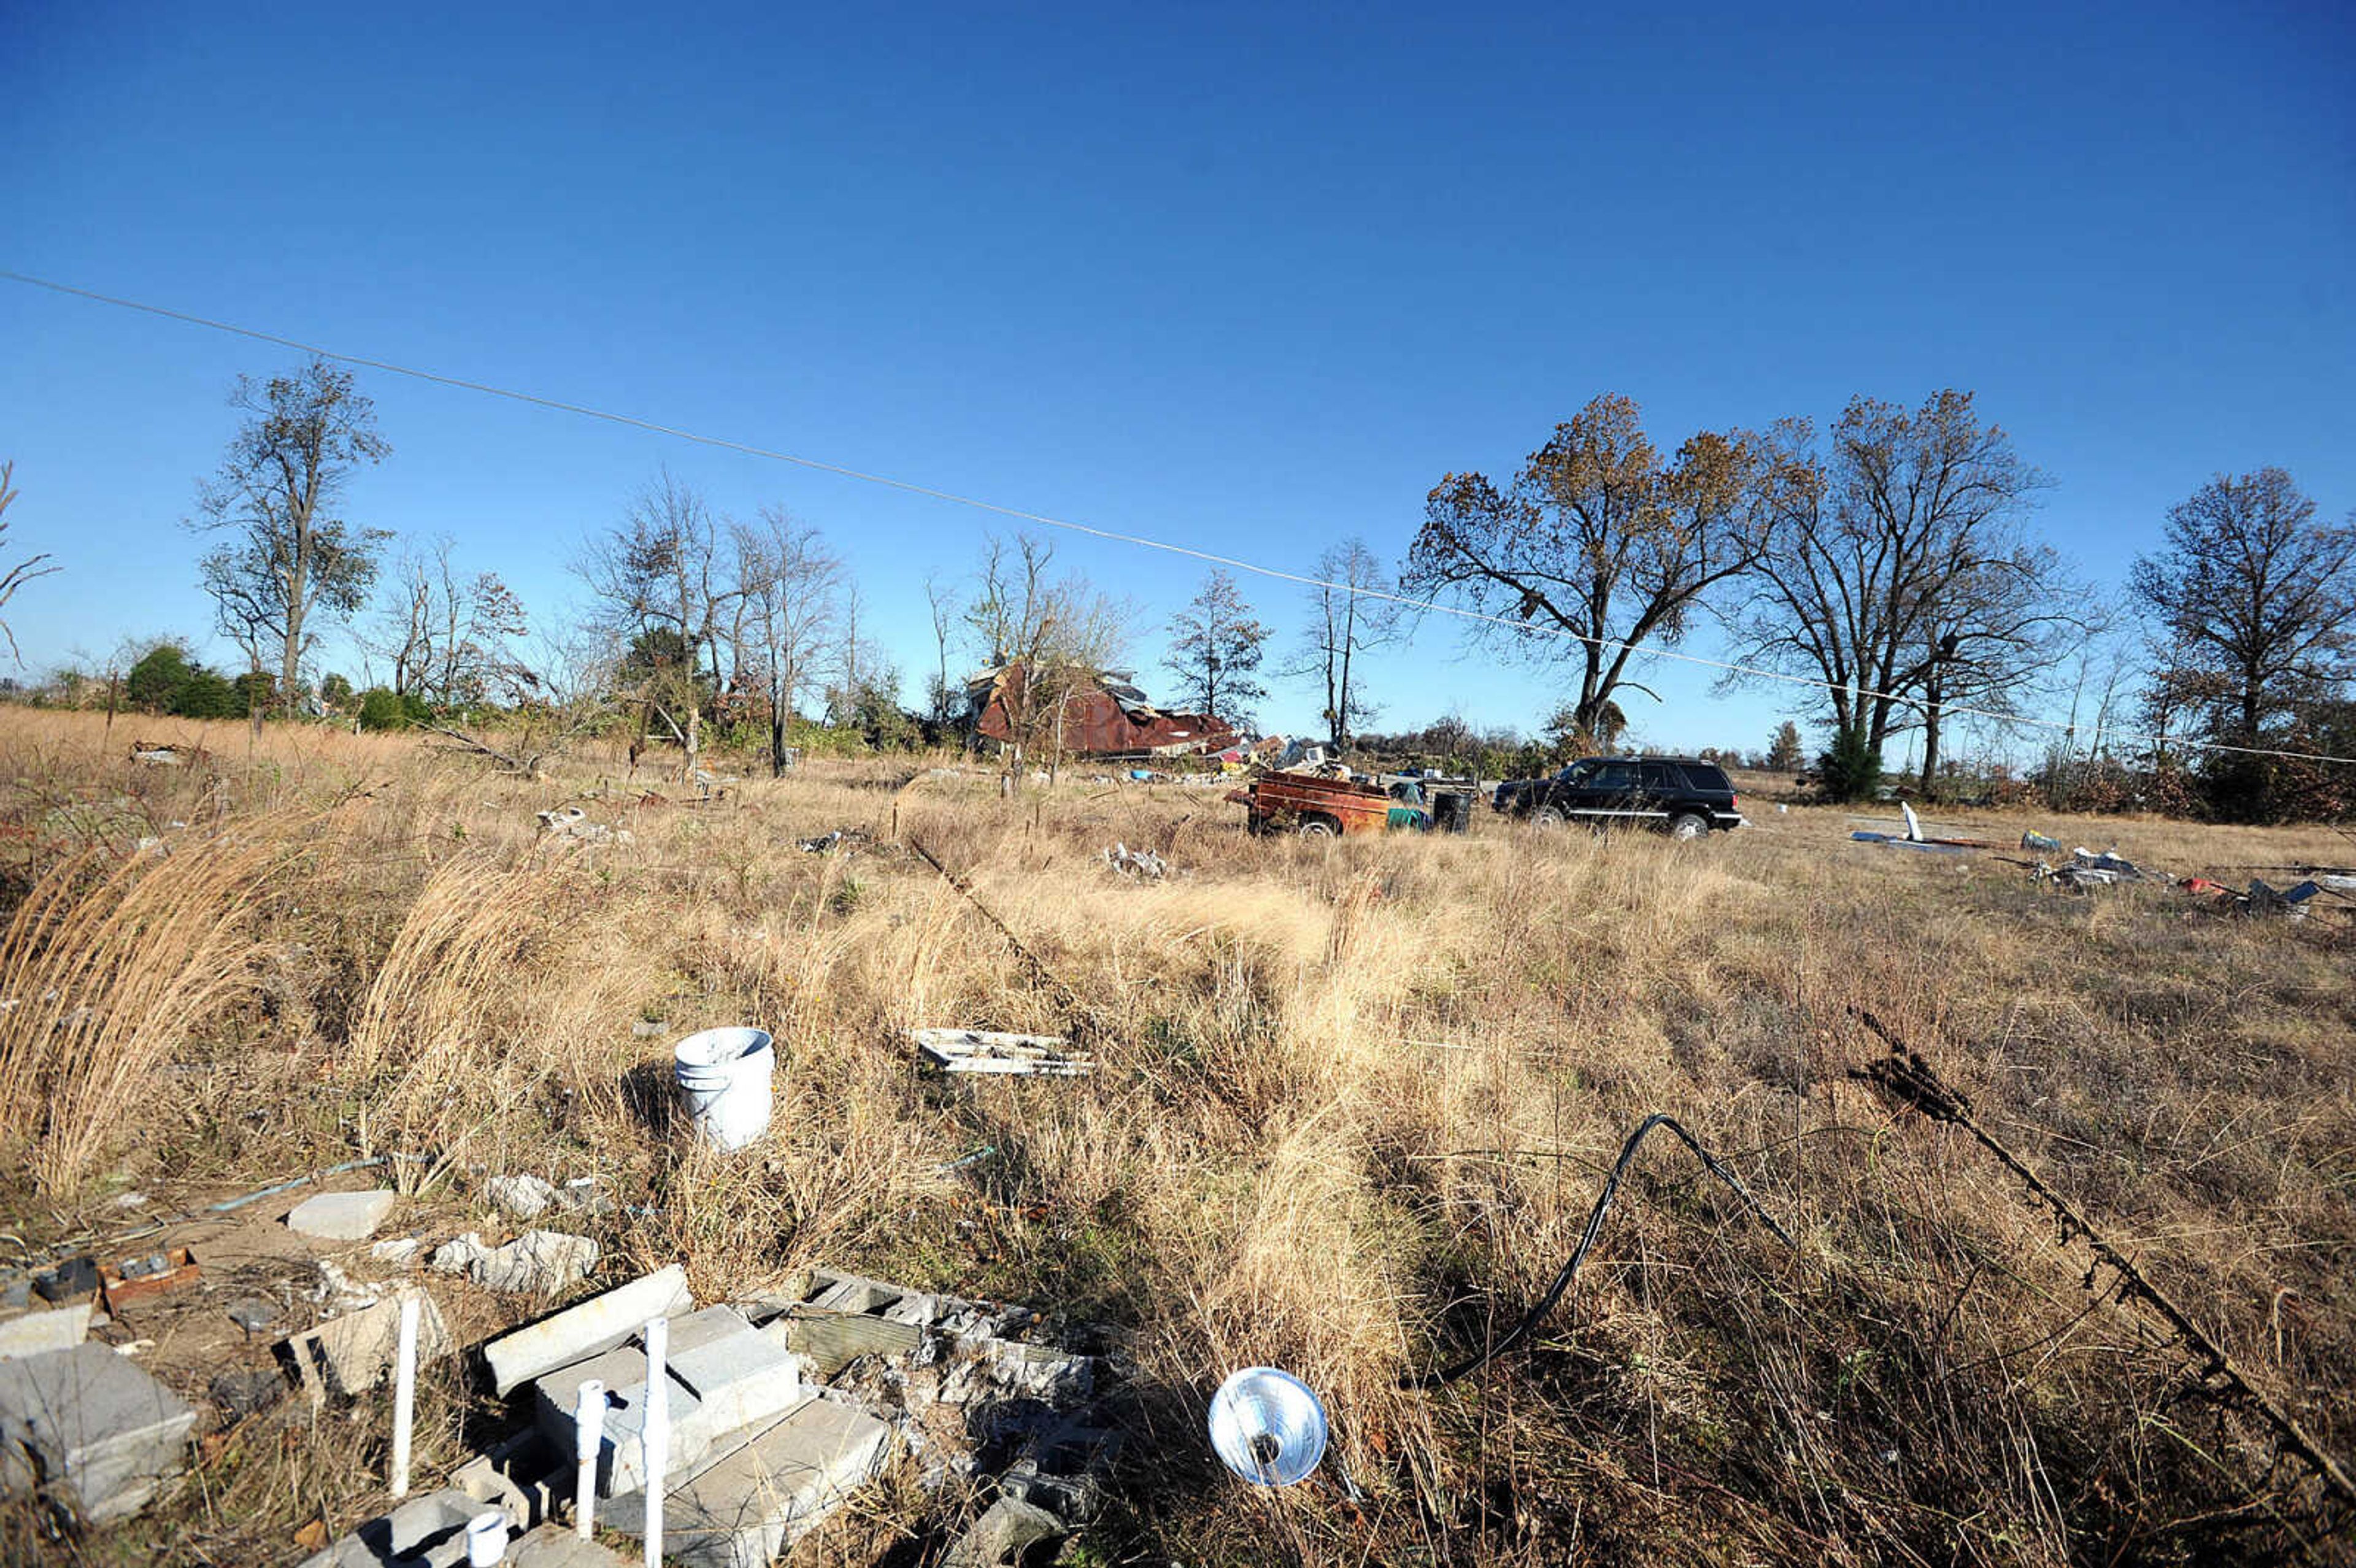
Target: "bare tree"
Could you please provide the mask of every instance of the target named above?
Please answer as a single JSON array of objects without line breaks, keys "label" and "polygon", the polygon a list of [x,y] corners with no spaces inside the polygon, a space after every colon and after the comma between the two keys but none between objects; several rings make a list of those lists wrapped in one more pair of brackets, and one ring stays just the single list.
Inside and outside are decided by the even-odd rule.
[{"label": "bare tree", "polygon": [[1892,731],[1958,700],[1958,685],[1983,694],[2019,672],[2036,646],[2028,632],[2050,608],[2039,602],[2059,583],[2051,557],[2025,545],[2019,526],[2043,478],[2018,458],[2006,432],[1980,419],[1969,392],[1935,393],[1917,410],[1858,398],[1832,429],[1829,458],[1817,453],[1814,426],[1804,419],[1780,421],[1765,446],[1762,478],[1768,510],[1765,539],[1749,577],[1753,592],[1730,618],[1741,661],[1804,675],[1825,684],[1836,744],[1878,757]]},{"label": "bare tree", "polygon": [[1050,577],[1054,549],[1035,536],[1022,533],[1012,544],[993,535],[985,547],[975,596],[967,609],[967,624],[991,667],[1001,673],[997,689],[1009,732],[1001,792],[1010,794],[1031,752],[1048,751],[1051,776],[1061,763],[1063,726],[1070,702],[1116,657],[1123,639],[1124,610],[1076,576]]},{"label": "bare tree", "polygon": [[1622,685],[1637,644],[1678,641],[1704,594],[1749,569],[1758,553],[1763,531],[1759,482],[1764,466],[1756,439],[1742,432],[1697,432],[1666,465],[1640,426],[1638,404],[1624,396],[1605,393],[1555,432],[1503,492],[1479,473],[1447,475],[1429,496],[1425,521],[1411,548],[1403,584],[1411,593],[1449,596],[1484,614],[1567,635],[1533,636],[1491,624],[1474,635],[1539,662],[1573,661],[1580,675],[1574,711],[1580,729],[1593,735]]},{"label": "bare tree", "polygon": [[404,551],[389,575],[389,593],[378,614],[370,647],[392,661],[392,689],[445,706],[519,697],[523,667],[512,645],[529,633],[529,622],[521,603],[494,572],[463,576],[454,563],[455,541],[442,536]]},{"label": "bare tree", "polygon": [[763,508],[757,525],[736,525],[733,530],[745,632],[739,643],[739,657],[748,657],[762,679],[769,711],[769,748],[773,777],[786,771],[788,728],[797,703],[830,633],[844,577],[841,561],[828,549],[819,528],[798,522],[782,506]]},{"label": "bare tree", "polygon": [[1323,695],[1323,715],[1330,740],[1336,748],[1348,748],[1358,728],[1379,710],[1364,696],[1358,662],[1363,655],[1398,640],[1404,631],[1401,606],[1390,595],[1394,586],[1363,539],[1354,536],[1323,551],[1312,571],[1321,583],[1308,591],[1309,617],[1299,649],[1279,674],[1319,682]]},{"label": "bare tree", "polygon": [[722,680],[719,643],[740,585],[728,580],[719,557],[717,528],[710,508],[697,493],[665,470],[632,499],[620,523],[590,539],[573,569],[594,595],[595,625],[622,647],[615,674],[639,704],[648,728],[659,722],[683,749],[682,776],[693,771],[700,752],[702,709]]},{"label": "bare tree", "polygon": [[1255,677],[1270,629],[1254,619],[1228,573],[1215,570],[1206,576],[1200,592],[1169,624],[1173,640],[1165,665],[1178,678],[1178,699],[1206,716],[1226,720],[1239,729],[1249,723],[1256,705],[1267,697],[1266,688]]},{"label": "bare tree", "polygon": [[299,373],[262,381],[241,376],[230,401],[249,416],[231,443],[218,476],[199,488],[200,531],[229,533],[230,539],[203,558],[202,583],[216,601],[220,629],[245,650],[254,673],[276,663],[281,703],[291,716],[296,699],[301,665],[315,639],[314,613],[353,613],[365,602],[386,531],[355,528],[331,513],[356,467],[381,461],[391,449],[376,430],[372,401],[356,390],[352,375],[316,357]]},{"label": "bare tree", "polygon": [[926,702],[929,720],[937,731],[946,731],[955,710],[957,688],[951,683],[948,667],[948,650],[953,632],[962,611],[955,587],[940,581],[936,574],[927,574],[924,586],[937,645],[937,670],[927,680]]},{"label": "bare tree", "polygon": [[2164,549],[2137,559],[2130,573],[2130,588],[2165,628],[2163,664],[2158,680],[2166,706],[2205,712],[2211,738],[2245,746],[2255,744],[2270,724],[2296,714],[2356,677],[2356,514],[2338,527],[2318,522],[2315,505],[2281,468],[2266,467],[2241,476],[2218,475],[2169,512]]},{"label": "bare tree", "polygon": [[[44,564],[51,559],[45,551],[0,567],[0,608],[4,608],[27,581],[61,571],[58,566]],[[0,462],[0,556],[5,554],[7,526],[5,513],[18,493],[11,485],[13,461]],[[21,666],[22,658],[11,628],[5,618],[0,618],[0,635],[7,639],[12,657]]]}]

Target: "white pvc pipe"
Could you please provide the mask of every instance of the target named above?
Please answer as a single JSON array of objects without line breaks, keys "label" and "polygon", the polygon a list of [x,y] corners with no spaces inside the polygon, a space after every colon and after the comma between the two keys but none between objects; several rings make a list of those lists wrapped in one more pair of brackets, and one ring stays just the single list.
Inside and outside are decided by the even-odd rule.
[{"label": "white pvc pipe", "polygon": [[395,1402],[390,1493],[394,1499],[405,1498],[409,1490],[412,1437],[415,1371],[421,1308],[421,1298],[412,1293],[401,1300],[397,1342]]},{"label": "white pvc pipe", "polygon": [[586,1541],[593,1534],[597,1458],[603,1442],[603,1426],[606,1405],[605,1387],[601,1381],[592,1379],[580,1383],[575,1413],[577,1471],[575,1507],[577,1537]]},{"label": "white pvc pipe", "polygon": [[504,1562],[509,1531],[509,1521],[504,1512],[494,1510],[475,1516],[469,1522],[466,1534],[466,1562],[470,1568],[496,1568]]},{"label": "white pvc pipe", "polygon": [[647,1399],[643,1429],[643,1450],[646,1490],[644,1568],[662,1568],[664,1482],[669,1442],[669,1420],[666,1370],[668,1319],[659,1317],[648,1321],[643,1332],[647,1364]]}]

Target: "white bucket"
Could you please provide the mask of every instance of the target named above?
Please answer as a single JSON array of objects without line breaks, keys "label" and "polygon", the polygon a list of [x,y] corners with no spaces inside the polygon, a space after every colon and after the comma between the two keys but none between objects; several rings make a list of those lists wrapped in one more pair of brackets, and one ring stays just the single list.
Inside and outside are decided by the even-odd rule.
[{"label": "white bucket", "polygon": [[776,1058],[768,1032],[750,1027],[728,1027],[701,1031],[680,1041],[674,1049],[676,1078],[687,1112],[701,1136],[722,1150],[735,1150],[754,1142],[768,1128],[771,1112],[771,1082]]}]

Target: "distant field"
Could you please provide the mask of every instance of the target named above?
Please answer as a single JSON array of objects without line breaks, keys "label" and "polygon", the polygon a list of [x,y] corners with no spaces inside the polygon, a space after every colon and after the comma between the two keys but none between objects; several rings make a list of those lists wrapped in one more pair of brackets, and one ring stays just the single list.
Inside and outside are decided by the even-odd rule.
[{"label": "distant field", "polygon": [[[1882,1052],[1849,1013],[1867,1007],[1973,1097],[1979,1116],[2185,1306],[2345,1467],[2356,1458],[2356,939],[2344,914],[2251,922],[2159,886],[2065,894],[1989,856],[1944,858],[1850,844],[1845,811],[1774,802],[1772,775],[1739,779],[1755,828],[1697,844],[1531,830],[1479,810],[1469,837],[1255,840],[1217,790],[1065,781],[1002,802],[989,773],[948,758],[814,764],[772,784],[749,758],[720,802],[593,751],[525,781],[402,737],[246,729],[0,709],[0,873],[17,917],[0,969],[0,1249],[120,1232],[125,1189],[173,1209],[388,1149],[420,1196],[401,1224],[435,1237],[495,1227],[477,1194],[490,1173],[600,1174],[636,1207],[594,1221],[620,1270],[684,1260],[700,1297],[748,1291],[818,1263],[1106,1324],[1134,1362],[1127,1456],[1109,1513],[1072,1551],[1079,1563],[2190,1563],[2352,1555],[2261,1424],[2213,1403],[2153,1317],[2083,1285],[2088,1264],[1988,1154],[1847,1076]],[[382,1509],[383,1409],[313,1420],[298,1402],[203,1449],[193,1479],[147,1516],[74,1544],[26,1509],[0,1510],[0,1561],[291,1563],[305,1520],[343,1531]],[[642,1109],[669,1048],[633,1024],[764,1026],[781,1051],[777,1126],[761,1153],[726,1161],[650,1132]],[[1288,1368],[1325,1396],[1356,1501],[1326,1484],[1251,1495],[1217,1469],[1200,1434],[1205,1398],[1226,1371],[1258,1361]],[[1574,1290],[1535,1346],[1444,1390],[1398,1388],[1509,1326],[1561,1266],[1621,1140],[1652,1111],[1682,1119],[1799,1239],[1787,1252],[1664,1137],[1647,1146]],[[2344,835],[2015,812],[1937,817],[1936,827],[2016,843],[2025,827],[2181,874],[2356,857]],[[938,1083],[915,1073],[904,1030],[948,1024],[1062,1033],[1093,1024],[1098,1077]],[[958,1501],[895,1477],[797,1551],[797,1563],[931,1561]],[[431,1377],[418,1462],[429,1473],[462,1459],[498,1408],[448,1363]],[[227,1361],[261,1363],[209,1315],[140,1359],[194,1398]],[[1078,1018],[895,833],[922,841],[1078,998]],[[536,811],[575,804],[629,843],[537,844]],[[471,1343],[519,1309],[451,1285],[452,1326]],[[285,1271],[258,1232],[220,1227],[220,1270]],[[1117,841],[1164,856],[1173,876],[1139,883],[1099,859]],[[209,747],[196,767],[133,765],[133,737]],[[874,847],[815,856],[796,839],[857,825]]]}]

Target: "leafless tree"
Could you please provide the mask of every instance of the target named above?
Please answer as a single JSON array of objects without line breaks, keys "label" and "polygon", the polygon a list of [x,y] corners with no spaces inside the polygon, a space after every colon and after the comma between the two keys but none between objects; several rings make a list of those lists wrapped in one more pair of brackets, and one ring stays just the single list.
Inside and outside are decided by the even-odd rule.
[{"label": "leafless tree", "polygon": [[463,576],[454,563],[455,542],[443,536],[404,551],[390,575],[389,593],[377,616],[371,648],[391,660],[395,693],[415,693],[438,705],[466,705],[490,699],[519,699],[522,665],[513,650],[516,640],[527,635],[530,623],[520,602],[494,572]]},{"label": "leafless tree", "polygon": [[927,679],[927,707],[929,719],[937,731],[946,731],[957,707],[957,689],[949,677],[948,654],[951,638],[962,610],[955,587],[928,573],[924,587],[937,645],[937,671]]},{"label": "leafless tree", "polygon": [[1363,539],[1354,536],[1323,551],[1312,570],[1321,584],[1308,590],[1308,620],[1297,653],[1278,671],[1282,676],[1316,681],[1322,688],[1327,736],[1336,748],[1349,747],[1357,730],[1379,710],[1364,694],[1359,662],[1364,655],[1398,640],[1406,624],[1398,603],[1387,596],[1395,587]]},{"label": "leafless tree", "polygon": [[1052,776],[1061,761],[1064,723],[1070,702],[1115,659],[1123,642],[1124,607],[1103,596],[1077,576],[1051,577],[1053,548],[1034,536],[1022,533],[1011,543],[993,535],[986,546],[966,621],[991,668],[1017,672],[1001,683],[1001,703],[1010,734],[1001,792],[1010,793],[1032,752],[1047,751]]},{"label": "leafless tree", "polygon": [[738,524],[732,529],[744,622],[738,654],[755,668],[767,698],[772,776],[785,772],[788,728],[797,702],[830,634],[844,578],[841,561],[829,550],[819,529],[798,521],[780,505],[764,508],[756,524]]},{"label": "leafless tree", "polygon": [[633,498],[619,524],[590,539],[573,569],[594,596],[593,624],[623,649],[615,672],[639,705],[648,726],[658,723],[683,748],[682,776],[694,769],[700,752],[703,705],[723,680],[720,643],[740,589],[720,558],[717,524],[701,496],[664,470]]},{"label": "leafless tree", "polygon": [[[48,563],[51,557],[44,551],[0,567],[0,608],[4,608],[26,582],[62,570]],[[5,560],[7,528],[5,513],[18,493],[10,484],[13,474],[13,461],[0,462],[0,560]],[[22,658],[11,628],[5,618],[0,618],[0,635],[7,639],[12,657],[21,666]]]},{"label": "leafless tree", "polygon": [[261,381],[241,376],[230,401],[247,415],[216,477],[199,489],[200,530],[230,536],[201,561],[202,584],[216,601],[220,628],[244,650],[255,674],[276,663],[280,701],[290,715],[297,699],[301,663],[315,640],[314,612],[349,615],[364,603],[385,531],[355,528],[331,513],[355,468],[381,461],[391,449],[376,430],[372,401],[356,390],[351,374],[316,358],[298,373]]},{"label": "leafless tree", "polygon": [[1491,624],[1475,636],[1541,663],[1569,660],[1580,673],[1574,711],[1580,731],[1593,736],[1622,685],[1636,645],[1677,642],[1704,595],[1750,569],[1763,541],[1762,456],[1756,438],[1740,432],[1695,434],[1666,464],[1640,427],[1638,404],[1625,396],[1606,393],[1560,426],[1503,491],[1480,473],[1450,474],[1429,495],[1425,521],[1410,549],[1403,586],[1413,594],[1451,597],[1483,613],[1558,635],[1536,636]]}]

